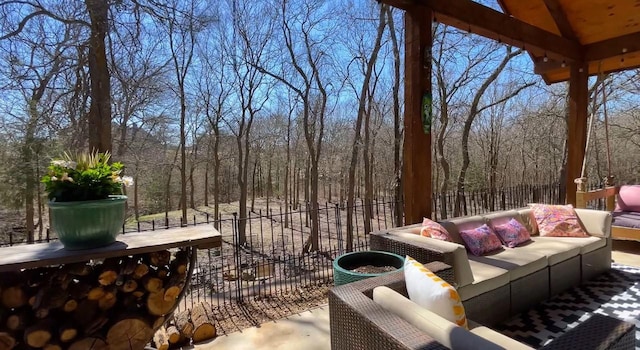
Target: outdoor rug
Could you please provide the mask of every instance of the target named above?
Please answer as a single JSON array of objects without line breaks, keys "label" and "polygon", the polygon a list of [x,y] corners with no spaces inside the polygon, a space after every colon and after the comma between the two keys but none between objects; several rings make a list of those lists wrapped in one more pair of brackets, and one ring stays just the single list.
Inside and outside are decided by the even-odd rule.
[{"label": "outdoor rug", "polygon": [[583,285],[573,288],[542,303],[527,312],[522,313],[496,327],[497,331],[536,348],[543,346],[563,333],[585,321],[594,313],[602,314],[630,322],[636,324],[636,349],[640,349],[640,269],[613,263],[612,270]]}]

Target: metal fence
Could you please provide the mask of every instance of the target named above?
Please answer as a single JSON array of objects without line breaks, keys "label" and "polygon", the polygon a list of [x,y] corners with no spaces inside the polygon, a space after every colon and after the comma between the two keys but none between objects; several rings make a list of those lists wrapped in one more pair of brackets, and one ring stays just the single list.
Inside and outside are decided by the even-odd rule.
[{"label": "metal fence", "polygon": [[[196,213],[187,225],[195,225],[207,223],[215,225],[222,236],[222,247],[199,251],[191,285],[191,289],[179,307],[186,308],[200,302],[209,302],[216,317],[219,334],[229,333],[306,310],[326,303],[326,294],[333,283],[332,264],[334,258],[343,253],[346,246],[346,208],[338,204],[325,203],[317,212],[320,223],[318,251],[305,252],[304,247],[311,231],[309,209],[285,211],[280,208],[276,210],[250,212],[247,218],[240,218],[235,214],[223,215],[214,220],[213,216],[203,210]],[[495,210],[517,208],[534,201],[556,203],[558,185],[527,186],[523,185],[494,191],[473,191],[463,197],[464,212],[473,215]],[[353,246],[355,251],[368,249],[368,238],[364,231],[365,209],[371,213],[371,230],[381,230],[393,226],[394,207],[402,203],[381,200],[373,202],[370,208],[359,200],[354,207],[354,229]],[[135,223],[124,227],[123,232],[155,230],[182,225],[179,219],[171,219],[167,216],[159,220]],[[438,212],[441,205],[452,207],[454,193],[444,197],[434,194],[434,212]],[[246,244],[237,243],[238,229],[240,220],[246,221]],[[25,242],[24,233],[9,234],[9,241],[0,245],[9,245]],[[54,239],[48,232],[42,241]]]}]

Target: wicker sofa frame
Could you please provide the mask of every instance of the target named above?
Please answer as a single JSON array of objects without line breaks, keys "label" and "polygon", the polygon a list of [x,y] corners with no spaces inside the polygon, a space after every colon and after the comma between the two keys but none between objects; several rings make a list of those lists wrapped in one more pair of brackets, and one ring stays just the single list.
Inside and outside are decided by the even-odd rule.
[{"label": "wicker sofa frame", "polygon": [[[448,349],[428,335],[389,311],[385,310],[372,300],[373,289],[379,286],[385,286],[407,296],[404,278],[404,273],[400,271],[336,287],[329,292],[331,346],[332,350],[378,350],[419,349],[423,350],[440,349]],[[631,323],[619,321],[606,316],[594,315],[591,319],[559,337],[541,349],[551,350],[570,349],[633,349],[635,340],[635,326]],[[452,282],[454,278],[452,269],[443,263],[433,262],[425,265],[446,281]],[[485,310],[491,309],[485,306]]]}]

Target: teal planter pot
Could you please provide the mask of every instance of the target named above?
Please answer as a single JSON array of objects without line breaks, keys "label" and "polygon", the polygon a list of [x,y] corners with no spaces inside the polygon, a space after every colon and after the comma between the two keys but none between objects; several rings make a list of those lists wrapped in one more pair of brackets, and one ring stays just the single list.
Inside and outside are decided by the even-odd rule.
[{"label": "teal planter pot", "polygon": [[121,232],[124,221],[126,196],[111,196],[107,199],[91,201],[63,202],[49,202],[50,214],[50,224],[65,248],[71,250],[90,249],[108,245],[115,242],[116,236]]},{"label": "teal planter pot", "polygon": [[[353,282],[364,279],[378,276],[404,269],[404,257],[393,253],[381,251],[361,251],[359,252],[353,252],[344,254],[338,257],[333,261],[334,279],[334,285],[337,286]],[[394,271],[379,273],[359,273],[352,270],[358,267],[368,265],[381,267],[382,266],[391,266],[397,269]]]}]

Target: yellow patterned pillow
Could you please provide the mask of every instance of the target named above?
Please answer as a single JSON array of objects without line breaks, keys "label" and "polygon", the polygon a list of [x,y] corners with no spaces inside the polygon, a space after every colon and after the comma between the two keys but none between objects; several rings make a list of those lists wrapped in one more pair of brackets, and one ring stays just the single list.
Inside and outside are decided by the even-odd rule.
[{"label": "yellow patterned pillow", "polygon": [[409,299],[421,306],[462,327],[468,329],[467,321],[463,305],[458,293],[455,288],[432,272],[419,262],[408,256],[406,256],[404,267],[405,281]]}]

